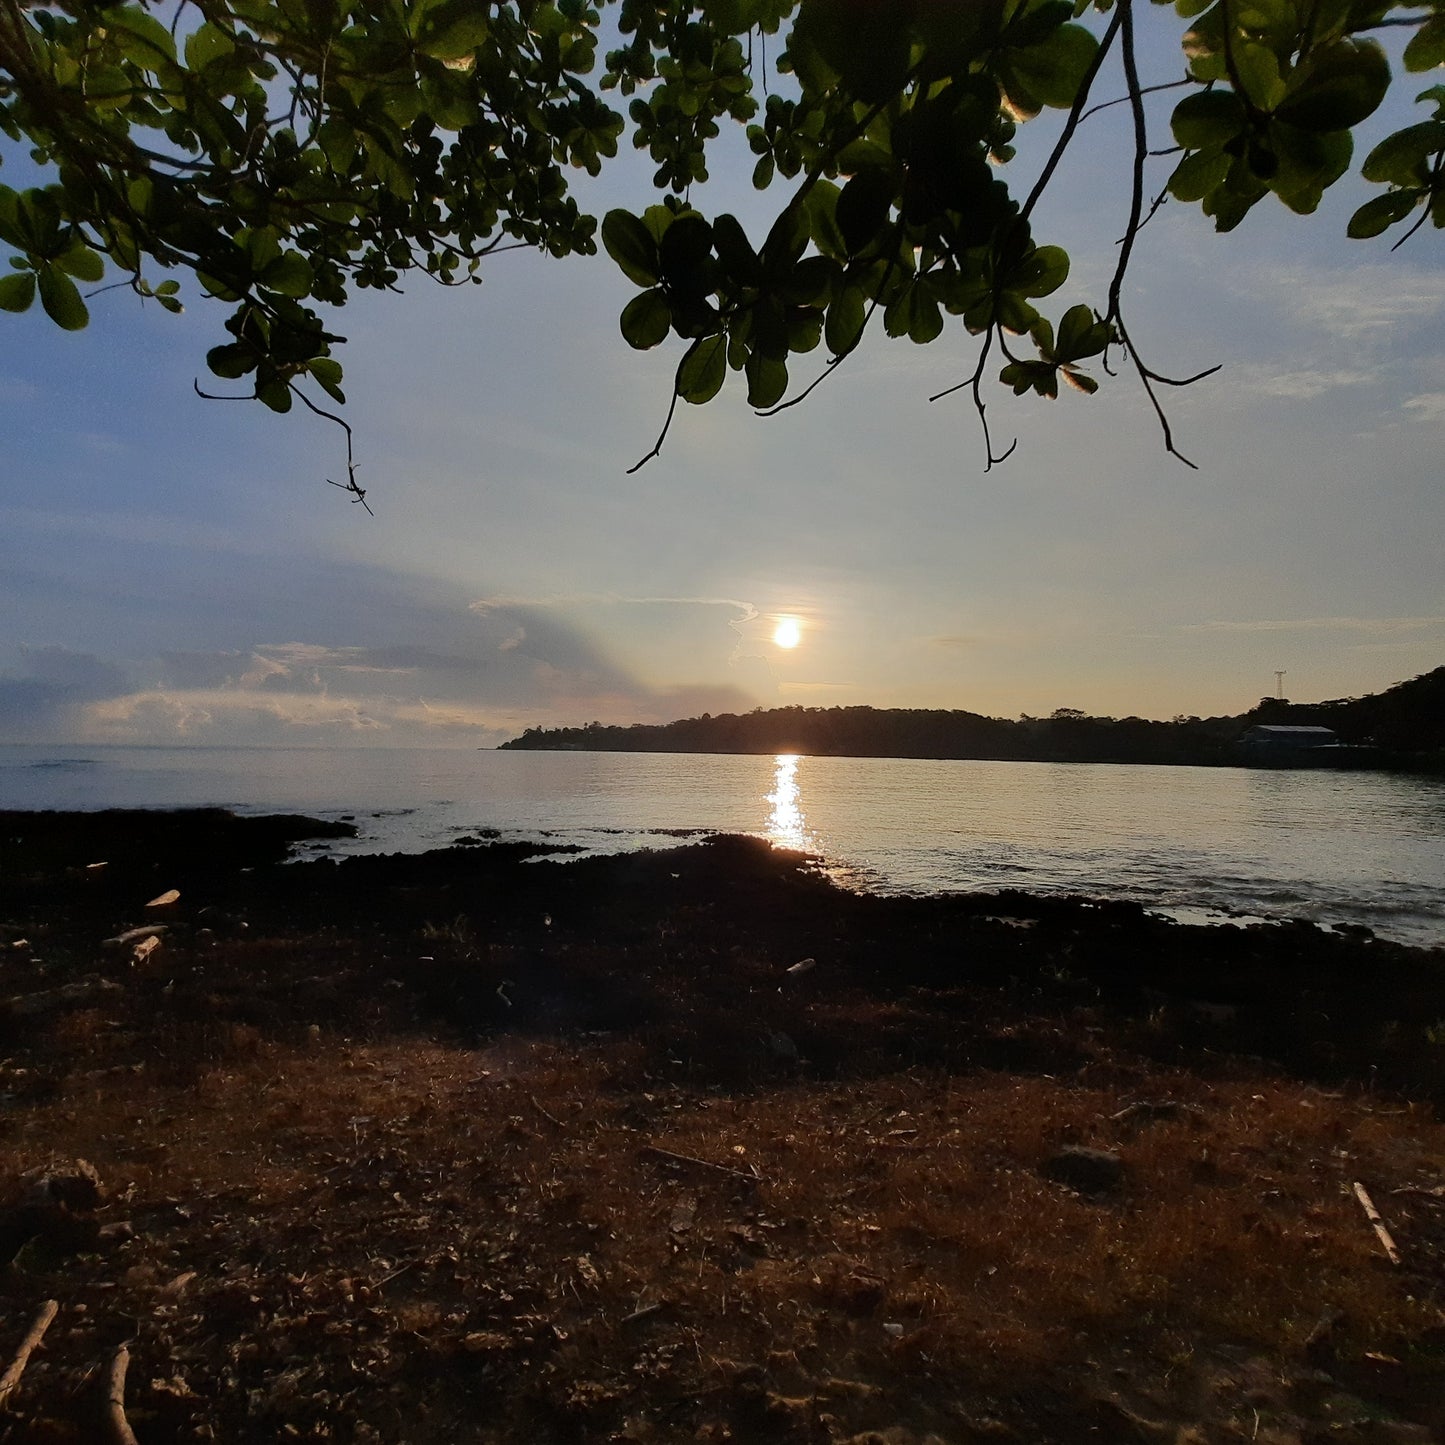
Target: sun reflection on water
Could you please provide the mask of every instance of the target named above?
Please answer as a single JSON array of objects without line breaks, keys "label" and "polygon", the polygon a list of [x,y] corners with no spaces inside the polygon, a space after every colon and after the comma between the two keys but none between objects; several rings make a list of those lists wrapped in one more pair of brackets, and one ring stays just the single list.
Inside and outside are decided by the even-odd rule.
[{"label": "sun reflection on water", "polygon": [[766,795],[766,801],[772,805],[767,824],[769,838],[775,845],[795,850],[812,851],[816,844],[807,826],[801,804],[801,793],[797,778],[799,754],[776,755],[773,791]]}]

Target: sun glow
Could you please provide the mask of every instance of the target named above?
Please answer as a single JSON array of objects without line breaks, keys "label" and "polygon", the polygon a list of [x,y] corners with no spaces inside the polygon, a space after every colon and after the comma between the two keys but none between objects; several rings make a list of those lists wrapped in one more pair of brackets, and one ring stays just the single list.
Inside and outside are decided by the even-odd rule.
[{"label": "sun glow", "polygon": [[798,619],[789,616],[785,616],[780,618],[773,632],[773,641],[776,646],[785,649],[795,648],[801,640],[802,631]]}]

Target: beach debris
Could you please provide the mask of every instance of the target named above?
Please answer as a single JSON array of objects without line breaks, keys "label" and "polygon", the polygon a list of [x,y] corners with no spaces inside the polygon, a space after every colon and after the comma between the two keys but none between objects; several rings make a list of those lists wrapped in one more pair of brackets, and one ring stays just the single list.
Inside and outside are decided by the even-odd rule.
[{"label": "beach debris", "polygon": [[0,1411],[4,1410],[11,1394],[15,1391],[32,1353],[39,1344],[59,1311],[58,1301],[46,1300],[40,1306],[26,1334],[0,1380]]},{"label": "beach debris", "polygon": [[669,1233],[676,1235],[687,1232],[695,1222],[699,1202],[695,1196],[687,1196],[676,1203],[672,1209],[669,1224]]},{"label": "beach debris", "polygon": [[1400,1254],[1390,1233],[1363,1184],[1355,1180],[1353,1187],[1355,1195],[1391,1263],[1398,1266],[1401,1262]]},{"label": "beach debris", "polygon": [[139,965],[143,963],[161,947],[161,940],[159,936],[151,935],[137,942],[132,953],[132,966]]},{"label": "beach debris", "polygon": [[24,1178],[26,1204],[59,1206],[71,1211],[86,1212],[97,1209],[104,1200],[105,1191],[96,1168],[87,1160],[78,1158],[63,1166],[34,1171]]},{"label": "beach debris", "polygon": [[126,930],[116,936],[103,940],[102,948],[113,951],[132,948],[145,939],[151,937],[159,938],[169,932],[170,924],[150,924]]},{"label": "beach debris", "polygon": [[56,988],[15,996],[0,1002],[0,1019],[27,1018],[88,1001],[96,994],[119,990],[122,985],[96,975],[89,975]]},{"label": "beach debris", "polygon": [[113,1358],[108,1377],[106,1401],[106,1415],[115,1445],[139,1445],[127,1419],[124,1406],[125,1383],[129,1364],[129,1351],[127,1345],[121,1345]]},{"label": "beach debris", "polygon": [[510,1008],[514,1006],[512,1000],[505,991],[508,987],[515,987],[515,983],[511,980],[503,980],[497,987],[495,991],[496,996],[506,1007]]},{"label": "beach debris", "polygon": [[30,952],[32,945],[28,939],[21,937],[10,942],[9,947],[13,952]]},{"label": "beach debris", "polygon": [[180,897],[180,891],[173,888],[165,891],[143,905],[147,908],[157,908],[170,906],[178,901]]},{"label": "beach debris", "polygon": [[535,1111],[550,1123],[559,1128],[565,1127],[564,1122],[545,1108],[539,1101],[534,1094],[528,1094],[528,1101]]},{"label": "beach debris", "polygon": [[1203,1123],[1204,1111],[1197,1106],[1174,1100],[1167,1099],[1156,1101],[1135,1101],[1109,1117],[1111,1122],[1119,1124],[1131,1124],[1161,1120],[1172,1120],[1184,1117],[1196,1124]]},{"label": "beach debris", "polygon": [[817,965],[816,957],[806,957],[787,968],[786,973],[790,975],[798,975],[808,972]]},{"label": "beach debris", "polygon": [[1044,1161],[1042,1172],[1050,1179],[1083,1193],[1101,1193],[1117,1189],[1123,1180],[1123,1162],[1121,1156],[1111,1151],[1072,1145],[1059,1150]]},{"label": "beach debris", "polygon": [[882,1324],[883,1332],[891,1338],[898,1339],[902,1337],[904,1333],[904,1327],[902,1323],[889,1321]]},{"label": "beach debris", "polygon": [[108,860],[101,860],[85,865],[85,872],[97,872],[108,867]]},{"label": "beach debris", "polygon": [[650,1143],[643,1146],[641,1153],[676,1165],[686,1165],[730,1176],[752,1185],[758,1183],[761,1177],[754,1173],[749,1173],[694,1156],[683,1154]]},{"label": "beach debris", "polygon": [[197,1276],[197,1270],[188,1270],[176,1276],[159,1290],[160,1297],[168,1300],[179,1298],[189,1285]]}]

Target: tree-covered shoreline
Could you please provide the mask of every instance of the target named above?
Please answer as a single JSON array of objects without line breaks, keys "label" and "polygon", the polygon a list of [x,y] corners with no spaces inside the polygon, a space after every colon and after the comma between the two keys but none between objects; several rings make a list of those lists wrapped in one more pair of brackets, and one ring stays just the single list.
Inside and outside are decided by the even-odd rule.
[{"label": "tree-covered shoreline", "polygon": [[580,727],[530,728],[502,745],[503,749],[649,752],[764,753],[792,752],[810,755],[1027,761],[1125,762],[1186,765],[1236,765],[1243,760],[1237,745],[1248,728],[1263,725],[1328,726],[1348,748],[1329,750],[1332,765],[1439,769],[1445,756],[1445,670],[1444,666],[1376,694],[1313,704],[1266,698],[1244,714],[1207,718],[1179,716],[1169,720],[1097,717],[1064,707],[1045,717],[995,718],[964,710],[880,708],[865,706],[759,708],[745,714],[709,714],[662,724],[606,725],[596,721]]}]

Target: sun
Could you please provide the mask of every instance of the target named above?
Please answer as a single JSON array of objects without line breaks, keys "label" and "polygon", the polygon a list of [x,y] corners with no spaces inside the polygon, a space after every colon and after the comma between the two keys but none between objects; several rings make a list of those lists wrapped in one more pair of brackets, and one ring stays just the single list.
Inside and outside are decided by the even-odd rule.
[{"label": "sun", "polygon": [[796,647],[801,640],[801,626],[797,618],[783,615],[778,621],[773,633],[773,642],[780,648],[789,650]]}]

